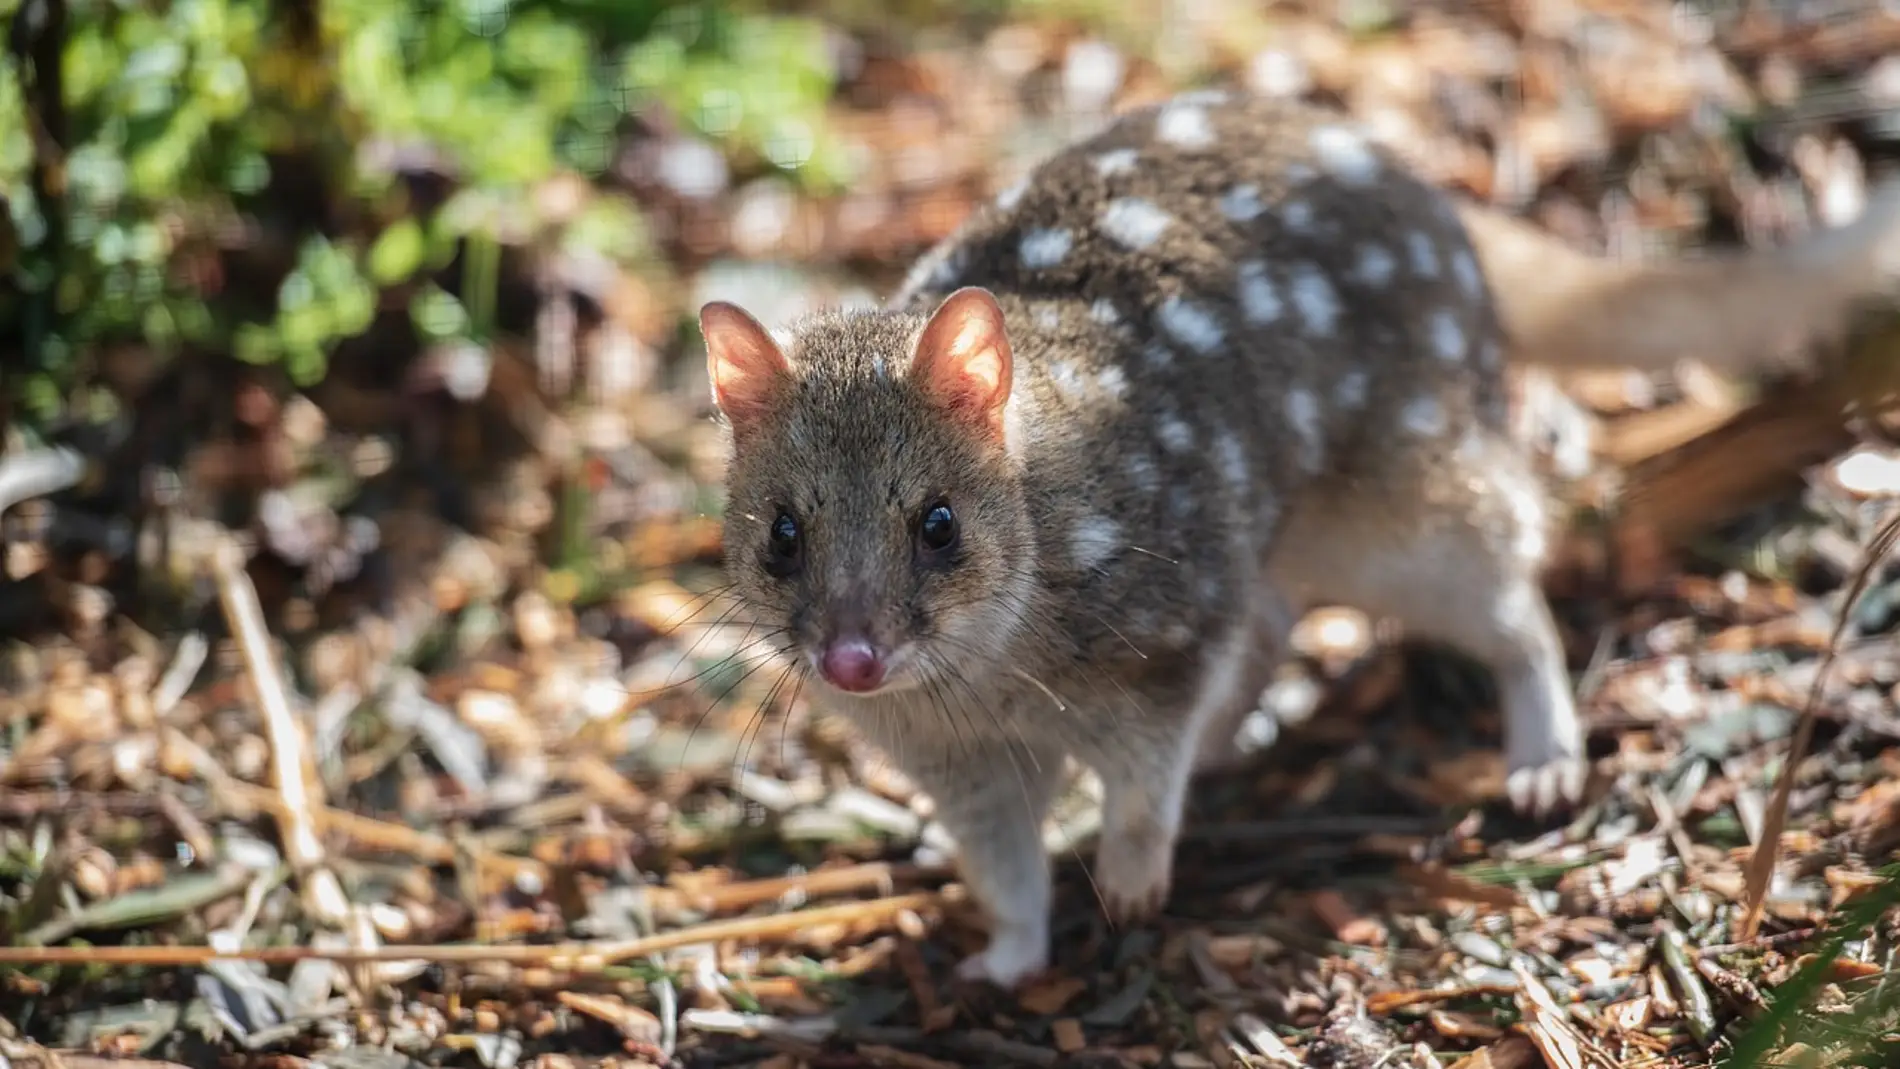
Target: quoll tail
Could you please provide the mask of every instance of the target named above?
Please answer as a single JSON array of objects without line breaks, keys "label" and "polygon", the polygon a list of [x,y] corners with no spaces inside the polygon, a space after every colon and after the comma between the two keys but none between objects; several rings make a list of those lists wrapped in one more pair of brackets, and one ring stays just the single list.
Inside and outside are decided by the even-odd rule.
[{"label": "quoll tail", "polygon": [[1661,370],[1683,360],[1697,360],[1722,373],[1746,373],[1779,362],[1800,347],[1841,333],[1854,306],[1874,296],[1900,297],[1900,182],[1897,178],[1874,189],[1862,213],[1848,224],[1817,231],[1786,246],[1659,262],[1621,262],[1582,253],[1517,218],[1461,199],[1458,208],[1492,287],[1515,361],[1558,369],[1612,368]]}]

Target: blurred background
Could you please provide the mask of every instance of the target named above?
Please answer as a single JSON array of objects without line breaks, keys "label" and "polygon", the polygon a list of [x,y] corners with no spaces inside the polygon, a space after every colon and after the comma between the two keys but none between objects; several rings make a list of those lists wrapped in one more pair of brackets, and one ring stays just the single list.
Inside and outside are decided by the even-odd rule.
[{"label": "blurred background", "polygon": [[[1783,241],[1858,212],[1870,177],[1900,157],[1900,7],[1868,0],[1298,0],[902,0],[770,5],[639,0],[0,0],[8,28],[0,68],[0,511],[0,945],[343,946],[633,936],[739,916],[765,926],[655,949],[577,979],[559,966],[408,962],[174,969],[0,965],[0,1067],[128,1053],[196,1065],[409,1063],[878,1065],[1289,1064],[1359,1050],[1337,975],[1389,992],[1445,975],[1498,988],[1471,1005],[1381,1017],[1369,1043],[1553,1059],[1550,1024],[1497,945],[1400,977],[1352,956],[1365,946],[1440,947],[1526,907],[1460,885],[1431,892],[1488,906],[1387,915],[1327,885],[1366,868],[1389,877],[1397,840],[1490,867],[1479,884],[1555,896],[1563,869],[1513,869],[1564,844],[1525,832],[1508,858],[1431,818],[1469,806],[1498,772],[1485,682],[1433,661],[1372,652],[1364,620],[1320,619],[1280,699],[1318,717],[1298,767],[1272,769],[1206,804],[1243,811],[1187,845],[1185,915],[1319,917],[1328,944],[1269,968],[1290,935],[1195,926],[1158,974],[1090,912],[1080,879],[1069,970],[996,1017],[936,992],[982,929],[922,890],[944,882],[926,803],[850,738],[806,714],[717,595],[720,455],[693,316],[706,299],[735,300],[769,323],[817,306],[878,300],[916,257],[1035,160],[1127,108],[1191,86],[1225,85],[1345,107],[1433,182],[1526,217],[1578,247],[1626,258]],[[1641,773],[1593,822],[1634,821],[1589,857],[1612,896],[1652,895],[1636,929],[1590,929],[1525,968],[1630,1026],[1562,1040],[1626,1066],[1703,1056],[1716,1024],[1702,972],[1667,980],[1643,958],[1663,913],[1719,944],[1734,895],[1674,882],[1684,870],[1734,872],[1772,786],[1772,742],[1786,737],[1837,608],[1853,602],[1870,643],[1894,621],[1842,589],[1898,480],[1890,452],[1848,432],[1813,394],[1761,396],[1689,371],[1658,382],[1611,374],[1521,387],[1520,404],[1558,429],[1586,427],[1612,464],[1674,488],[1739,465],[1761,479],[1653,521],[1612,568],[1589,540],[1567,559],[1576,654],[1728,656],[1616,675],[1609,753]],[[1892,679],[1863,664],[1864,722],[1832,772],[1875,814]],[[1367,777],[1357,710],[1444,706],[1439,722],[1383,727],[1384,773]],[[1823,917],[1892,845],[1837,882],[1790,893],[1783,922]],[[824,894],[847,912],[796,934],[775,911]],[[1252,1024],[1196,1016],[1240,990]],[[1087,798],[1055,833],[1059,850],[1087,834]],[[1258,819],[1279,812],[1346,814],[1281,828]],[[1472,737],[1462,755],[1394,743]],[[1302,830],[1322,841],[1264,851]]]}]

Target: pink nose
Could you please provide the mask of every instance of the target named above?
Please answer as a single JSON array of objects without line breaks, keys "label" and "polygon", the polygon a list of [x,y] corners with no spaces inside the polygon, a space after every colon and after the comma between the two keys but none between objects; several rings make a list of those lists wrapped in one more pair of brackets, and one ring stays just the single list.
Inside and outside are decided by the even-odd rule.
[{"label": "pink nose", "polygon": [[824,678],[835,687],[848,692],[863,692],[875,689],[884,679],[885,667],[882,657],[869,642],[861,638],[841,638],[832,642],[823,653],[820,666]]}]

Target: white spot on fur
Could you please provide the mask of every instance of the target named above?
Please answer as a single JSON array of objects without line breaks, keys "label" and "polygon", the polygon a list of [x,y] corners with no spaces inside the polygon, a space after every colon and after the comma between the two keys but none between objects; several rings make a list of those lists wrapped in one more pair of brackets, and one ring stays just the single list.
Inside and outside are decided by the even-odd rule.
[{"label": "white spot on fur", "polygon": [[1072,399],[1080,397],[1086,389],[1083,374],[1072,361],[1056,359],[1047,362],[1047,373],[1052,384],[1062,393]]},{"label": "white spot on fur", "polygon": [[1311,205],[1304,201],[1295,201],[1285,204],[1281,209],[1281,218],[1288,229],[1297,233],[1309,231],[1314,222],[1314,213]]},{"label": "white spot on fur", "polygon": [[1436,356],[1446,362],[1461,361],[1466,354],[1466,336],[1456,317],[1450,310],[1441,309],[1433,313],[1429,327],[1430,343]]},{"label": "white spot on fur", "polygon": [[1098,221],[1099,228],[1112,240],[1128,249],[1139,251],[1149,247],[1159,240],[1173,220],[1170,215],[1145,199],[1137,198],[1119,198],[1109,202],[1101,212]]},{"label": "white spot on fur", "polygon": [[1107,151],[1096,157],[1094,164],[1099,176],[1107,177],[1132,171],[1138,160],[1138,153],[1135,149],[1124,148]]},{"label": "white spot on fur", "polygon": [[1434,397],[1421,397],[1408,402],[1399,413],[1400,423],[1413,434],[1425,437],[1435,437],[1443,434],[1448,429],[1449,421],[1443,406]]},{"label": "white spot on fur", "polygon": [[1203,606],[1209,608],[1216,608],[1221,604],[1226,586],[1217,574],[1210,573],[1202,576],[1198,586],[1198,595]]},{"label": "white spot on fur", "polygon": [[1407,242],[1412,270],[1422,277],[1431,278],[1437,276],[1439,269],[1438,250],[1430,235],[1419,231],[1414,231],[1408,235]]},{"label": "white spot on fur", "polygon": [[1341,309],[1337,293],[1331,283],[1317,266],[1309,263],[1292,268],[1292,299],[1308,329],[1316,334],[1330,334],[1335,330]]},{"label": "white spot on fur", "polygon": [[1250,475],[1245,451],[1237,437],[1229,430],[1223,428],[1215,435],[1215,450],[1222,475],[1231,490],[1237,493],[1245,490],[1250,485]]},{"label": "white spot on fur", "polygon": [[1170,624],[1164,629],[1163,636],[1164,641],[1172,648],[1184,648],[1192,642],[1195,634],[1193,628],[1184,622],[1177,621]]},{"label": "white spot on fur", "polygon": [[1370,286],[1385,286],[1392,278],[1397,266],[1396,259],[1384,246],[1377,244],[1367,244],[1360,248],[1355,269],[1355,276],[1362,282]]},{"label": "white spot on fur", "polygon": [[1219,206],[1224,216],[1232,222],[1248,222],[1259,216],[1264,209],[1259,193],[1258,187],[1252,184],[1241,184],[1230,188],[1220,199]]},{"label": "white spot on fur", "polygon": [[1089,515],[1078,522],[1071,533],[1071,552],[1077,569],[1088,571],[1096,570],[1121,547],[1123,539],[1120,526],[1113,520],[1101,515]]},{"label": "white spot on fur", "polygon": [[1239,302],[1246,321],[1254,325],[1269,324],[1279,319],[1284,311],[1284,303],[1268,274],[1266,264],[1259,260],[1242,261],[1237,270]]},{"label": "white spot on fur", "polygon": [[1300,440],[1302,466],[1309,471],[1316,470],[1320,465],[1322,446],[1321,436],[1322,432],[1321,415],[1318,398],[1309,390],[1296,387],[1287,392],[1284,400],[1287,420]]},{"label": "white spot on fur", "polygon": [[919,261],[908,275],[902,288],[906,293],[925,288],[950,289],[955,287],[967,262],[967,249],[961,246],[938,250]]},{"label": "white spot on fur", "polygon": [[1179,417],[1170,413],[1162,417],[1157,424],[1157,432],[1160,440],[1165,447],[1174,452],[1183,453],[1194,448],[1194,440],[1191,427]]},{"label": "white spot on fur", "polygon": [[1035,308],[1033,313],[1037,326],[1043,329],[1052,331],[1060,328],[1060,314],[1056,307],[1050,304],[1039,304]]},{"label": "white spot on fur", "polygon": [[1025,175],[1004,188],[996,197],[996,206],[1002,211],[1007,212],[1014,209],[1028,189],[1030,180],[1029,176]]},{"label": "white spot on fur", "polygon": [[1136,489],[1146,495],[1152,495],[1159,490],[1159,473],[1152,459],[1147,453],[1137,451],[1126,460],[1126,471],[1129,479]]},{"label": "white spot on fur", "polygon": [[1164,300],[1156,310],[1156,320],[1161,329],[1177,341],[1203,354],[1213,353],[1225,341],[1225,333],[1214,314],[1198,304],[1175,294]]},{"label": "white spot on fur", "polygon": [[1177,519],[1184,520],[1192,516],[1195,504],[1193,494],[1185,483],[1177,483],[1171,490],[1169,498],[1169,510],[1172,516]]},{"label": "white spot on fur", "polygon": [[1096,374],[1097,386],[1102,392],[1114,399],[1119,399],[1124,395],[1127,383],[1123,370],[1118,365],[1110,364],[1102,367]]},{"label": "white spot on fur", "polygon": [[1073,245],[1073,235],[1068,229],[1036,228],[1025,232],[1019,243],[1019,255],[1024,267],[1034,271],[1052,268],[1060,264],[1066,257]]},{"label": "white spot on fur", "polygon": [[1121,323],[1121,315],[1114,303],[1107,297],[1096,299],[1090,306],[1090,315],[1095,322],[1107,326],[1115,326]]},{"label": "white spot on fur", "polygon": [[1205,149],[1214,143],[1214,134],[1206,112],[1200,107],[1177,100],[1162,107],[1156,119],[1156,135],[1158,139],[1184,149],[1195,150]]},{"label": "white spot on fur", "polygon": [[1144,349],[1143,355],[1146,363],[1152,368],[1158,371],[1167,369],[1173,365],[1174,359],[1173,351],[1162,342],[1155,341],[1149,343]]},{"label": "white spot on fur", "polygon": [[1482,273],[1470,250],[1460,248],[1451,256],[1451,264],[1453,273],[1461,290],[1474,298],[1482,292]]},{"label": "white spot on fur", "polygon": [[1361,135],[1342,126],[1328,125],[1314,129],[1309,136],[1309,145],[1319,163],[1330,173],[1344,182],[1355,185],[1366,185],[1375,181],[1379,173],[1379,160],[1377,154]]},{"label": "white spot on fur", "polygon": [[1366,401],[1369,387],[1369,374],[1363,370],[1353,370],[1341,377],[1335,388],[1335,399],[1340,407],[1348,409],[1357,409],[1363,406]]}]

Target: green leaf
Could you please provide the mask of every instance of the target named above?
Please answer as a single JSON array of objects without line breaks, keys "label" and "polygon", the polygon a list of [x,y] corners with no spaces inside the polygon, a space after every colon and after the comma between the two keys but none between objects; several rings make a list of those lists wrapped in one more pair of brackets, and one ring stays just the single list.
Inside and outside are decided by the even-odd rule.
[{"label": "green leaf", "polygon": [[278,337],[271,327],[255,323],[239,325],[234,338],[234,352],[238,359],[257,366],[274,362],[283,349]]},{"label": "green leaf", "polygon": [[431,284],[415,295],[410,304],[411,316],[418,329],[426,338],[437,340],[463,335],[469,328],[469,317],[462,305],[454,296]]},{"label": "green leaf", "polygon": [[387,286],[409,279],[422,264],[426,251],[425,235],[421,226],[413,217],[405,217],[385,229],[376,240],[369,253],[367,267],[370,277],[380,285]]}]

